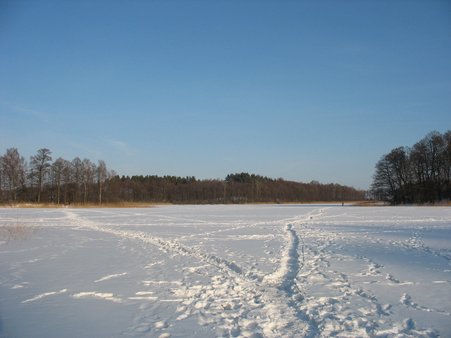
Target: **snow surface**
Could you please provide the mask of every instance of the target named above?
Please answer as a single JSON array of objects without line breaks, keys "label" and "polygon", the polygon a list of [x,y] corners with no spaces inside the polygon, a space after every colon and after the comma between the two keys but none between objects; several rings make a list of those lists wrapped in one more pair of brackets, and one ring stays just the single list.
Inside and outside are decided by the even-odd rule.
[{"label": "snow surface", "polygon": [[144,209],[0,209],[0,337],[330,337],[451,337],[451,207],[363,207],[316,205],[246,205],[242,206],[168,206]]}]

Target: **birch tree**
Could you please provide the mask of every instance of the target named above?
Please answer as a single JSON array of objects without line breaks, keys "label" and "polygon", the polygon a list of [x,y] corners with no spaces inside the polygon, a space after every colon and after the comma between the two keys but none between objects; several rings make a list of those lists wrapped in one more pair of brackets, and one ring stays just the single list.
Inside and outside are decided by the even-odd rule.
[{"label": "birch tree", "polygon": [[104,186],[104,184],[107,178],[107,174],[108,174],[106,165],[104,161],[103,160],[99,160],[96,172],[97,174],[98,192],[98,196],[99,204],[102,204],[102,197]]}]

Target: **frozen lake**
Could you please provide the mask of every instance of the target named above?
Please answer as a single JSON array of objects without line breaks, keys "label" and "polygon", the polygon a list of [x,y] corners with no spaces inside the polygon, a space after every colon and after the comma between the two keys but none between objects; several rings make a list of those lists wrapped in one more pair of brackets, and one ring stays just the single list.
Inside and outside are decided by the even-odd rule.
[{"label": "frozen lake", "polygon": [[344,337],[451,337],[451,207],[362,207],[319,205],[255,205],[233,206],[209,206],[166,206],[144,209],[0,209],[0,337],[327,337],[331,336]]}]

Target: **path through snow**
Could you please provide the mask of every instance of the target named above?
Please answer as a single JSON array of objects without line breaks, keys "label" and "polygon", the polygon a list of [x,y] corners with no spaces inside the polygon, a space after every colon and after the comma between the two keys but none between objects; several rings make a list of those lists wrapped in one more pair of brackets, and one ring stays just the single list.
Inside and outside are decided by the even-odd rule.
[{"label": "path through snow", "polygon": [[[0,253],[3,257],[0,266],[1,316],[0,337],[36,336],[87,336],[182,337],[186,336],[209,337],[326,337],[330,336],[357,337],[434,337],[439,334],[451,336],[451,306],[445,299],[451,299],[451,235],[451,213],[449,208],[362,208],[323,206],[175,206],[149,209],[86,209],[26,210],[0,209],[0,226],[7,226],[11,219],[40,229],[22,240],[0,239]],[[41,312],[36,319],[30,319],[38,306]]]}]

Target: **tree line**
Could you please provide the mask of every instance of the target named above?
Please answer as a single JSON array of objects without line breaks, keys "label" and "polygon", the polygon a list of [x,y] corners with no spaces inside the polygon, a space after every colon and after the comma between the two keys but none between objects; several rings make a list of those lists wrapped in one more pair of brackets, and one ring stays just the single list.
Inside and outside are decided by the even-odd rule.
[{"label": "tree line", "polygon": [[203,180],[198,180],[194,177],[156,176],[115,176],[109,182],[110,189],[116,193],[111,194],[120,201],[149,202],[189,203],[279,203],[325,201],[346,201],[363,200],[365,193],[350,187],[334,184],[322,184],[318,182],[303,183],[270,178],[248,173],[229,174],[224,180],[217,179]]},{"label": "tree line", "polygon": [[79,203],[91,203],[95,202],[100,204],[104,203],[108,182],[115,174],[114,171],[108,171],[105,162],[100,159],[96,164],[87,159],[74,158],[71,162],[60,157],[52,162],[51,150],[44,148],[39,149],[35,155],[31,156],[29,163],[21,156],[16,148],[9,148],[4,155],[0,157],[0,202],[6,203],[29,202],[62,204]]},{"label": "tree line", "polygon": [[186,177],[149,175],[121,176],[108,169],[104,161],[100,160],[96,163],[90,160],[77,157],[70,161],[60,158],[52,162],[51,150],[45,148],[39,149],[29,162],[25,161],[16,148],[9,148],[0,159],[0,202],[7,203],[30,202],[60,204],[72,204],[132,202],[167,203],[274,203],[332,201],[352,201],[364,199],[365,192],[354,188],[337,184],[324,184],[314,181],[307,183],[289,181],[246,173],[229,174],[225,179],[197,179],[193,176]]},{"label": "tree line", "polygon": [[451,130],[447,130],[444,134],[434,131],[428,134],[422,139],[411,147],[398,147],[392,150],[387,154],[383,155],[376,165],[371,190],[375,198],[395,204],[418,203],[434,203],[440,201],[451,199],[451,186],[450,182],[451,168]]}]

